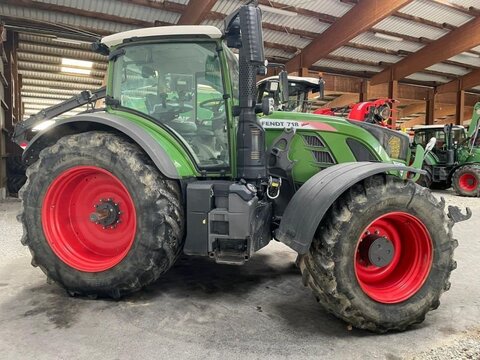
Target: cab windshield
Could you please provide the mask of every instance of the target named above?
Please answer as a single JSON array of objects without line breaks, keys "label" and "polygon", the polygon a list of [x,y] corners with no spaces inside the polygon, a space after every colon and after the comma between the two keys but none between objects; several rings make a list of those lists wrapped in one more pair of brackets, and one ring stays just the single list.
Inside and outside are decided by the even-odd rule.
[{"label": "cab windshield", "polygon": [[177,43],[151,43],[126,46],[124,55],[118,57],[114,64],[113,97],[120,102],[120,106],[146,114],[151,120],[168,128],[182,139],[200,167],[227,167],[229,163],[227,124],[222,76],[219,56],[216,50],[217,45],[213,42]]},{"label": "cab windshield", "polygon": [[[414,144],[421,144],[424,148],[432,137],[435,137],[436,139],[435,149],[442,150],[447,146],[447,141],[446,134],[443,128],[434,128],[421,130],[416,131],[414,137]],[[453,142],[461,143],[465,140],[466,136],[464,128],[454,128],[452,134]]]}]

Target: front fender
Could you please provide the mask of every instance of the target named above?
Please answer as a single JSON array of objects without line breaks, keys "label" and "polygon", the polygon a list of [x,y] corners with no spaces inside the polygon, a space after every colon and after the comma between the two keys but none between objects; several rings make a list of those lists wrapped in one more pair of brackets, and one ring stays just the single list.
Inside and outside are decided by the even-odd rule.
[{"label": "front fender", "polygon": [[287,207],[282,217],[280,225],[275,234],[275,239],[285,244],[300,254],[304,254],[308,251],[316,231],[323,217],[334,202],[347,190],[355,184],[367,178],[377,174],[393,171],[398,171],[424,174],[424,171],[415,168],[386,163],[364,162],[356,162],[354,163],[345,163],[332,166],[318,173],[312,177],[295,193]]},{"label": "front fender", "polygon": [[[417,145],[416,148],[414,161],[410,166],[416,169],[421,169],[426,156],[427,155],[424,148],[420,145]],[[419,180],[420,175],[418,172],[411,180],[415,182]]]},{"label": "front fender", "polygon": [[[58,121],[52,126],[36,135],[29,143],[28,147],[24,151],[23,158],[26,163],[33,161],[37,158],[39,153],[44,147],[49,146],[56,142],[61,137],[67,135],[86,131],[102,129],[103,130],[112,130],[123,134],[132,140],[143,149],[163,175],[168,178],[175,179],[179,179],[183,177],[184,173],[195,173],[194,167],[179,152],[172,146],[169,147],[169,152],[163,147],[169,145],[167,141],[161,142],[157,139],[145,128],[134,122],[126,120],[116,115],[102,112],[103,113],[82,114],[69,118]],[[174,164],[172,158],[177,159]]]},{"label": "front fender", "polygon": [[439,160],[437,156],[432,152],[429,152],[425,154],[424,159],[425,164],[429,165],[430,166],[434,166],[438,164],[439,162]]}]

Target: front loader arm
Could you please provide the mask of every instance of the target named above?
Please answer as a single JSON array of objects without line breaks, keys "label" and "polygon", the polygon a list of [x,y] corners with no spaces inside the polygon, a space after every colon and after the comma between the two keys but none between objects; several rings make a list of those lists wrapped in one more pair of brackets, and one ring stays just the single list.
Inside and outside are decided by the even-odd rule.
[{"label": "front loader arm", "polygon": [[472,117],[467,135],[468,138],[477,138],[475,137],[479,135],[478,134],[480,127],[480,102],[477,102],[474,107]]},{"label": "front loader arm", "polygon": [[56,117],[66,112],[81,106],[88,104],[93,105],[98,100],[106,97],[106,88],[102,87],[94,91],[85,90],[65,101],[42,110],[38,113],[21,122],[16,125],[11,139],[18,144],[19,144],[25,141],[27,132],[42,122]]}]

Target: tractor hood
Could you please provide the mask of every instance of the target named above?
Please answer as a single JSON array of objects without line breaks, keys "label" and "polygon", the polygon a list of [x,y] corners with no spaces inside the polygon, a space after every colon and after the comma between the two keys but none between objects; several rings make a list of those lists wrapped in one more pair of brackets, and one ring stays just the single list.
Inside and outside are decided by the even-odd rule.
[{"label": "tractor hood", "polygon": [[261,123],[267,132],[288,128],[292,128],[298,131],[304,130],[322,132],[326,134],[343,136],[354,139],[369,147],[375,155],[376,160],[389,162],[394,161],[400,161],[408,164],[410,156],[410,147],[408,135],[403,133],[373,124],[357,121],[349,121],[340,117],[304,113],[284,112],[279,111],[267,116],[260,118]]},{"label": "tractor hood", "polygon": [[349,124],[344,118],[332,116],[323,116],[314,114],[293,112],[277,111],[269,115],[260,118],[262,125],[265,129],[293,128],[310,129],[315,129],[330,128],[335,129],[335,124],[342,126]]}]

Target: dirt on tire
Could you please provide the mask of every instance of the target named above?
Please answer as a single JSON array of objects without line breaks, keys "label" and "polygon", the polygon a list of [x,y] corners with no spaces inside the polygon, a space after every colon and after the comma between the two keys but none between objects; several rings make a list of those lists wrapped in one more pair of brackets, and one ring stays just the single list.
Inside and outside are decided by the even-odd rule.
[{"label": "dirt on tire", "polygon": [[[23,225],[24,231],[22,243],[30,249],[32,256],[32,265],[40,267],[48,278],[66,289],[70,295],[82,295],[118,298],[129,293],[136,291],[153,282],[171,267],[181,252],[184,239],[184,222],[180,191],[177,182],[164,178],[141,149],[123,138],[109,132],[87,132],[63,137],[55,144],[42,150],[37,161],[27,168],[28,181],[19,193],[22,200],[22,211],[18,218]],[[112,173],[121,181],[129,192],[137,210],[137,226],[133,244],[121,262],[107,270],[99,272],[88,272],[80,271],[66,264],[53,252],[44,234],[41,215],[42,201],[49,186],[62,172],[79,165],[100,167]]]},{"label": "dirt on tire", "polygon": [[[318,301],[325,309],[355,327],[381,333],[392,330],[404,330],[414,324],[421,323],[428,312],[438,307],[440,303],[439,299],[442,293],[450,288],[449,277],[452,270],[457,267],[452,255],[458,242],[452,238],[451,228],[453,223],[444,212],[445,202],[436,200],[428,189],[408,181],[400,181],[389,176],[377,175],[355,185],[334,203],[321,223],[308,253],[301,258],[300,267],[304,284],[310,287]],[[424,284],[414,295],[402,302],[391,304],[377,302],[368,296],[362,289],[355,275],[354,262],[357,241],[365,228],[381,211],[403,211],[414,215],[423,222],[431,236],[433,248],[433,263]]]}]

